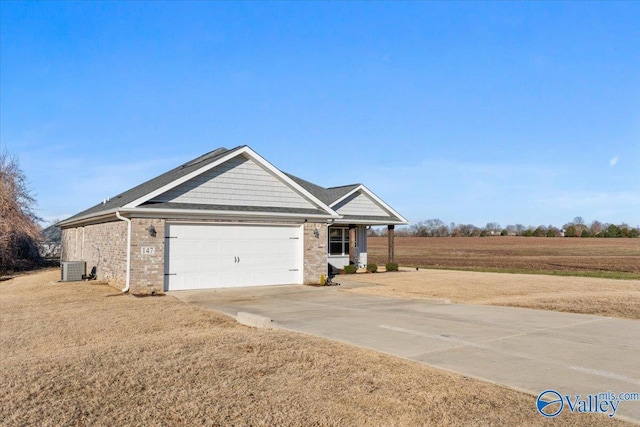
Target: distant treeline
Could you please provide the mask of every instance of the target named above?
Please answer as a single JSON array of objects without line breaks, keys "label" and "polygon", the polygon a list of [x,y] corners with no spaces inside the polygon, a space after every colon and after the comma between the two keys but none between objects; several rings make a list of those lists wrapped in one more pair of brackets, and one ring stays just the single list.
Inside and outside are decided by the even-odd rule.
[{"label": "distant treeline", "polygon": [[[638,238],[640,234],[640,227],[632,227],[625,223],[617,224],[602,223],[596,220],[587,225],[582,217],[578,217],[559,228],[553,225],[525,226],[521,224],[509,225],[502,227],[497,223],[491,222],[482,227],[478,227],[472,224],[458,224],[452,223],[448,225],[438,219],[431,219],[408,226],[395,229],[395,235],[401,237],[470,237],[503,236],[548,237],[571,237],[624,238]],[[368,231],[370,236],[383,236],[387,234],[387,229],[378,230],[372,229]]]}]

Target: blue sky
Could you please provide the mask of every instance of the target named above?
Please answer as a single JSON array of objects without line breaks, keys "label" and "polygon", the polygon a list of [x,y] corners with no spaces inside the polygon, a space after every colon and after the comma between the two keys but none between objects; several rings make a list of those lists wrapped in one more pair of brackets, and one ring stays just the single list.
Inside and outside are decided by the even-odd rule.
[{"label": "blue sky", "polygon": [[45,219],[64,218],[219,146],[249,145],[279,168],[326,187],[362,182],[414,223],[435,217],[447,222],[485,224],[562,225],[577,216],[613,223],[640,224],[640,2],[352,2],[23,2],[1,1],[0,6],[0,127],[2,148],[18,156]]}]

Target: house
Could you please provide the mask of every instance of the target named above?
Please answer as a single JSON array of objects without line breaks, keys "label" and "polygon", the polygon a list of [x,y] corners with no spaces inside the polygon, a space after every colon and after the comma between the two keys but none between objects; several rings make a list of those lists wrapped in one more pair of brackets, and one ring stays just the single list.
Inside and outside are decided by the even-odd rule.
[{"label": "house", "polygon": [[407,220],[362,184],[325,188],[281,171],[247,146],[231,149],[219,148],[60,222],[63,261],[85,261],[87,270],[97,267],[97,278],[136,294],[178,290],[263,285],[319,283],[321,275],[327,275],[329,265],[339,269],[348,264],[363,266],[367,263],[367,227],[385,225],[389,228],[389,258],[393,259],[393,230],[395,225],[407,224]]}]

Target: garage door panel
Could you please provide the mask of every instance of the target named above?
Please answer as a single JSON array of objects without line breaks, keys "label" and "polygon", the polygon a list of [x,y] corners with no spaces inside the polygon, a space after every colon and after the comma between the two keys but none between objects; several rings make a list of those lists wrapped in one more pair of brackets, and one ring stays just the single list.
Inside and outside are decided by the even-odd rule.
[{"label": "garage door panel", "polygon": [[165,290],[192,289],[302,283],[302,226],[262,226],[179,224],[167,224],[167,231],[165,269]]}]

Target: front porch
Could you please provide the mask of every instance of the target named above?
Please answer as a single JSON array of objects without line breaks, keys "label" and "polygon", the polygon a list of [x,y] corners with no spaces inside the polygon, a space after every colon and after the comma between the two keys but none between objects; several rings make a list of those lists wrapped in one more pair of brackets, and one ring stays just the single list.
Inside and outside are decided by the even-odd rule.
[{"label": "front porch", "polygon": [[[360,269],[364,269],[368,263],[367,254],[367,229],[372,225],[380,225],[378,224],[335,224],[328,227],[328,253],[329,273],[337,272],[348,265],[353,265]],[[387,262],[395,262],[395,244],[394,235],[395,225],[387,225],[388,235],[388,258]]]}]

